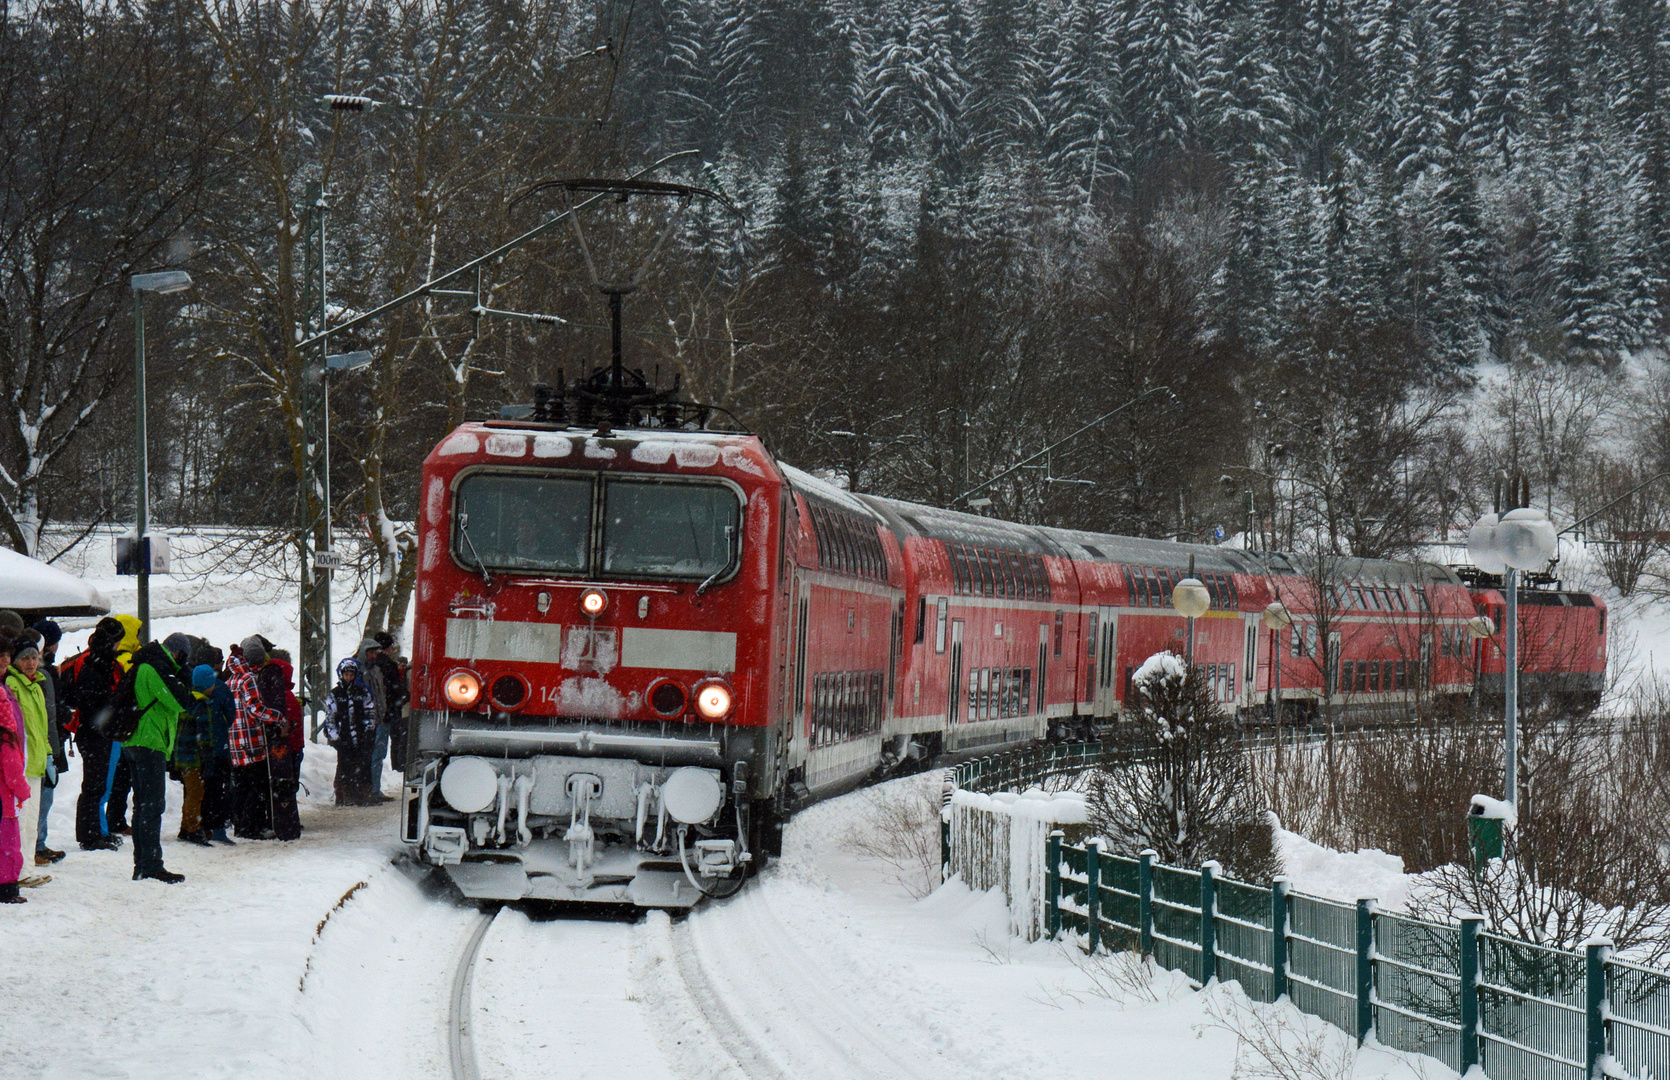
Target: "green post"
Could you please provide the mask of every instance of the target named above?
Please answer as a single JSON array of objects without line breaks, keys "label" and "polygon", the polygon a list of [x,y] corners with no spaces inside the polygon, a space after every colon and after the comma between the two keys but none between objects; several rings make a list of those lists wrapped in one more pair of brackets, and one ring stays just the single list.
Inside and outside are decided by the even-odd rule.
[{"label": "green post", "polygon": [[1060,903],[1061,887],[1061,879],[1060,868],[1063,833],[1060,829],[1051,831],[1047,839],[1046,854],[1046,906],[1045,911],[1047,935],[1051,941],[1058,937],[1061,927]]},{"label": "green post", "polygon": [[1585,942],[1586,966],[1586,1069],[1585,1076],[1591,1080],[1597,1080],[1602,1076],[1601,1063],[1608,1053],[1607,1046],[1606,1015],[1608,1008],[1606,969],[1613,947],[1612,940],[1605,938],[1595,938]]},{"label": "green post", "polygon": [[1215,926],[1216,904],[1215,876],[1222,866],[1214,860],[1210,860],[1202,864],[1200,872],[1200,905],[1201,981],[1203,986],[1208,985],[1216,978]]},{"label": "green post", "polygon": [[1144,959],[1152,957],[1154,953],[1153,906],[1153,866],[1158,853],[1153,849],[1144,849],[1139,856],[1139,940],[1141,953]]},{"label": "green post", "polygon": [[1478,987],[1480,976],[1478,937],[1483,925],[1483,916],[1476,914],[1463,914],[1460,918],[1460,1008],[1459,1055],[1460,1071],[1464,1074],[1480,1064]]},{"label": "green post", "polygon": [[1373,1026],[1372,1004],[1374,983],[1373,954],[1374,950],[1373,922],[1376,901],[1372,899],[1358,899],[1356,906],[1356,955],[1357,1039],[1360,1046],[1366,1039]]},{"label": "green post", "polygon": [[1290,881],[1286,876],[1278,876],[1272,881],[1271,890],[1271,1001],[1278,1001],[1288,994],[1288,900]]},{"label": "green post", "polygon": [[1086,842],[1086,864],[1087,878],[1086,899],[1089,951],[1094,955],[1100,944],[1100,855],[1099,844],[1095,839]]}]

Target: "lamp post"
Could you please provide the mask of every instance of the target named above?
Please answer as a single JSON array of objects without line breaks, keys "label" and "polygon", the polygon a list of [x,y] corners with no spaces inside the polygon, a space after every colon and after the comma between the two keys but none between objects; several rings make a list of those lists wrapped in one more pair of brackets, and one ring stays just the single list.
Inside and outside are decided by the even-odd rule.
[{"label": "lamp post", "polygon": [[1486,514],[1471,528],[1469,536],[1469,554],[1482,571],[1503,575],[1506,607],[1504,617],[1505,642],[1504,703],[1505,736],[1504,802],[1517,803],[1518,638],[1517,597],[1519,571],[1537,569],[1546,565],[1555,550],[1557,536],[1553,525],[1542,511],[1520,506],[1502,515]]},{"label": "lamp post", "polygon": [[150,551],[147,537],[148,523],[148,466],[146,412],[146,377],[143,294],[149,292],[161,295],[179,292],[191,287],[192,279],[186,271],[174,270],[130,276],[130,283],[134,298],[135,340],[135,395],[136,511],[135,548],[137,556],[137,618],[140,624],[139,636],[142,643],[149,641],[149,589]]}]

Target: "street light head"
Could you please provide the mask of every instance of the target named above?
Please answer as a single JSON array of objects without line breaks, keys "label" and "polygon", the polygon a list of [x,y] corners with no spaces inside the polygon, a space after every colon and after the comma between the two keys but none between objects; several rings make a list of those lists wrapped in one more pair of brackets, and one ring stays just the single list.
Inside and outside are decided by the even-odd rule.
[{"label": "street light head", "polygon": [[1272,602],[1266,606],[1261,616],[1261,620],[1267,629],[1278,630],[1291,625],[1293,621],[1292,615],[1286,607],[1279,602]]},{"label": "street light head", "polygon": [[161,272],[133,275],[130,279],[131,288],[137,293],[150,292],[160,294],[168,294],[183,291],[191,287],[193,283],[189,274],[181,269]]},{"label": "street light head", "polygon": [[1498,522],[1496,514],[1486,513],[1470,529],[1468,541],[1468,553],[1474,564],[1482,571],[1495,575],[1503,574],[1507,567],[1503,561],[1497,538]]},{"label": "street light head", "polygon": [[363,350],[359,350],[346,353],[326,355],[326,368],[333,371],[347,371],[354,370],[368,366],[372,361],[373,357],[371,352]]},{"label": "street light head", "polygon": [[977,498],[969,500],[968,504],[971,509],[980,510],[991,506],[993,501],[989,498]]},{"label": "street light head", "polygon": [[1532,508],[1518,508],[1505,514],[1496,528],[1495,542],[1502,561],[1507,565],[1519,570],[1536,570],[1545,566],[1554,554],[1557,540],[1554,526],[1543,511]]},{"label": "street light head", "polygon": [[1211,601],[1210,593],[1201,581],[1191,577],[1177,582],[1172,591],[1172,606],[1182,615],[1189,618],[1197,618],[1203,616],[1210,609]]}]

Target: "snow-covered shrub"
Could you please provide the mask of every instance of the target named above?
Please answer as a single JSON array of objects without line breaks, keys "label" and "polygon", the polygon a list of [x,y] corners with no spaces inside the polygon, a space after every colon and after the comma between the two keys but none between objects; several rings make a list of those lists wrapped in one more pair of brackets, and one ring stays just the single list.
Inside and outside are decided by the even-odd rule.
[{"label": "snow-covered shrub", "polygon": [[1508,836],[1507,856],[1475,872],[1465,856],[1422,875],[1409,903],[1414,913],[1452,918],[1464,910],[1480,912],[1495,932],[1556,948],[1578,951],[1586,938],[1608,936],[1630,959],[1657,964],[1670,955],[1670,813],[1670,688],[1660,685],[1634,695],[1621,713],[1580,724],[1546,710],[1533,710],[1525,716],[1517,823]]},{"label": "snow-covered shrub", "polygon": [[1087,785],[1091,824],[1100,829],[1115,851],[1132,854],[1151,847],[1162,863],[1192,867],[1215,858],[1231,876],[1250,881],[1266,881],[1278,871],[1271,826],[1263,808],[1239,729],[1217,703],[1199,667],[1187,668],[1176,655],[1164,651],[1149,658],[1132,678],[1139,707],[1133,728],[1139,751],[1137,761],[1096,770]]},{"label": "snow-covered shrub", "polygon": [[1319,844],[1345,851],[1375,849],[1398,854],[1410,870],[1420,872],[1467,858],[1468,842],[1465,815],[1470,795],[1500,787],[1502,730],[1466,713],[1452,711],[1410,716],[1394,738],[1380,732],[1328,733],[1319,744],[1289,746],[1281,756],[1266,750],[1253,756],[1256,783],[1266,804],[1286,827]]},{"label": "snow-covered shrub", "polygon": [[939,882],[941,793],[936,774],[878,786],[865,793],[869,811],[855,818],[843,840],[843,846],[854,853],[879,860],[891,866],[899,883],[914,897],[926,896]]}]

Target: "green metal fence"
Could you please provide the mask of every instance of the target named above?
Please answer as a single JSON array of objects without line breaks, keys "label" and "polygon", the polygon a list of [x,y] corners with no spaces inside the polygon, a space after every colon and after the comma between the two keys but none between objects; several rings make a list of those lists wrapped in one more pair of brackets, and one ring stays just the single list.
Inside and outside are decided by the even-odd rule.
[{"label": "green metal fence", "polygon": [[[1096,841],[1072,846],[1056,830],[1045,848],[1044,930],[1053,938],[1068,934],[1089,950],[1136,950],[1198,983],[1236,980],[1251,999],[1267,1003],[1285,998],[1362,1040],[1370,1035],[1391,1048],[1433,1056],[1461,1074],[1476,1066],[1491,1080],[1585,1080],[1602,1077],[1670,1080],[1670,972],[1615,959],[1607,942],[1591,942],[1582,953],[1553,949],[1487,932],[1476,915],[1451,926],[1378,911],[1368,899],[1349,904],[1291,892],[1284,878],[1265,886],[1224,879],[1215,863],[1187,869],[1157,864],[1151,851],[1132,857],[1100,850]],[[1120,761],[1095,743],[985,758],[957,768],[957,784],[986,792],[1036,785],[1040,777],[1072,775],[1073,770]]]}]

